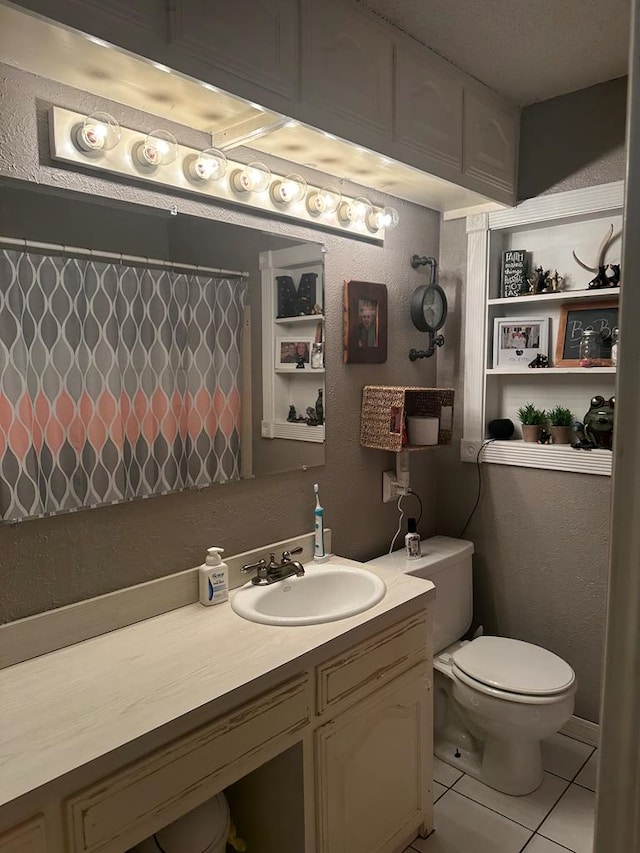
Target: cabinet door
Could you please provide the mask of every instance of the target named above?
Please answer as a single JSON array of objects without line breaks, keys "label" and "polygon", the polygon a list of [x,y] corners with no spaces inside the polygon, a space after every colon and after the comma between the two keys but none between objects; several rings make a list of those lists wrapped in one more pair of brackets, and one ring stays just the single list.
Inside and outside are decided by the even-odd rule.
[{"label": "cabinet door", "polygon": [[201,70],[206,69],[205,77],[213,82],[225,83],[219,76],[221,70],[286,98],[293,98],[297,91],[298,71],[297,47],[298,27],[297,0],[235,0],[231,2],[212,2],[208,0],[175,0],[171,40],[172,49],[181,48],[184,53],[197,60]]},{"label": "cabinet door", "polygon": [[431,707],[431,687],[427,667],[421,664],[376,695],[316,731],[319,807],[318,811],[319,853],[386,853],[405,843],[423,827],[431,828],[432,819],[430,770],[432,766]]},{"label": "cabinet door", "polygon": [[44,819],[42,815],[0,834],[0,853],[46,853]]},{"label": "cabinet door", "polygon": [[434,163],[451,167],[459,172],[462,167],[462,140],[463,84],[455,70],[447,68],[444,63],[426,49],[416,50],[404,45],[397,45],[396,50],[395,100],[395,116],[394,137],[397,156],[419,166],[428,166]]},{"label": "cabinet door", "polygon": [[88,0],[58,0],[54,3],[49,0],[16,0],[17,5],[36,11],[44,16],[100,38],[144,56],[152,58],[158,57],[166,41],[166,12],[164,0]]},{"label": "cabinet door", "polygon": [[369,17],[337,0],[302,0],[302,83],[304,108],[310,110],[309,121],[319,126],[334,130],[339,134],[366,144],[371,140],[371,132],[387,139],[391,138],[393,47],[390,33]]},{"label": "cabinet door", "polygon": [[464,173],[468,178],[475,179],[489,186],[513,195],[515,191],[519,121],[519,114],[516,108],[510,109],[491,99],[466,89],[464,95]]}]

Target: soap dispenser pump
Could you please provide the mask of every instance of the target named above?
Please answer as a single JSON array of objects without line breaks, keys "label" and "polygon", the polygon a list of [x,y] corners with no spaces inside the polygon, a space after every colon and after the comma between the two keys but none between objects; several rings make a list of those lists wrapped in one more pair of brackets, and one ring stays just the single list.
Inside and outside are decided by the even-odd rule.
[{"label": "soap dispenser pump", "polygon": [[199,568],[199,595],[200,603],[206,606],[217,604],[228,600],[228,567],[219,556],[224,552],[224,548],[212,547],[207,550],[205,562]]}]

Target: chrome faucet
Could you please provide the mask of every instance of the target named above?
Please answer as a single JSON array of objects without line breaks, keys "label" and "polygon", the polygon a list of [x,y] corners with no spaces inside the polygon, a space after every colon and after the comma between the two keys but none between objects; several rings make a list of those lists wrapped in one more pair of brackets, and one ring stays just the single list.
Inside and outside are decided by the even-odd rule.
[{"label": "chrome faucet", "polygon": [[293,554],[302,553],[303,547],[298,547],[290,551],[286,550],[282,552],[282,560],[278,563],[275,559],[275,554],[271,552],[268,564],[264,558],[253,564],[244,565],[241,570],[244,573],[255,571],[256,573],[251,582],[255,585],[262,585],[271,584],[285,579],[294,575],[300,577],[305,574],[304,568],[300,562],[291,559]]}]

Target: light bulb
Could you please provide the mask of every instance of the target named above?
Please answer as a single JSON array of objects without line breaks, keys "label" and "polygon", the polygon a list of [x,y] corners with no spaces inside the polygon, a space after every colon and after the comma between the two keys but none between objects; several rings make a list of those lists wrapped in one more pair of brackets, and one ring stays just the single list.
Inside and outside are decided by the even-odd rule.
[{"label": "light bulb", "polygon": [[290,174],[283,179],[275,182],[272,186],[271,193],[273,201],[280,204],[288,204],[301,201],[305,197],[307,189],[307,182],[303,177],[297,174]]},{"label": "light bulb", "polygon": [[176,139],[170,132],[162,130],[156,130],[147,135],[143,142],[139,143],[135,152],[139,164],[148,167],[166,166],[174,162],[178,155],[178,144]]},{"label": "light bulb", "polygon": [[239,192],[250,192],[261,193],[266,191],[271,181],[271,171],[265,164],[258,162],[253,162],[241,169],[236,170],[232,175],[231,181],[233,188]]},{"label": "light bulb", "polygon": [[371,211],[367,218],[367,224],[371,231],[376,231],[381,229],[390,230],[398,226],[399,220],[399,215],[396,209],[392,207],[384,207],[384,208]]},{"label": "light bulb", "polygon": [[199,154],[190,156],[185,163],[189,176],[196,180],[206,182],[213,180],[220,180],[226,173],[228,165],[227,159],[224,153],[217,149],[210,148],[204,150]]},{"label": "light bulb", "polygon": [[327,214],[334,213],[338,208],[342,199],[342,195],[340,191],[332,186],[328,186],[316,191],[310,193],[307,198],[307,209],[312,215]]},{"label": "light bulb", "polygon": [[371,203],[365,197],[360,197],[355,199],[342,203],[339,209],[339,217],[342,222],[358,225],[363,224],[370,214],[372,207]]},{"label": "light bulb", "polygon": [[119,143],[121,136],[121,129],[117,120],[108,113],[98,111],[87,116],[81,125],[76,126],[75,140],[79,148],[84,151],[103,151],[112,149]]}]

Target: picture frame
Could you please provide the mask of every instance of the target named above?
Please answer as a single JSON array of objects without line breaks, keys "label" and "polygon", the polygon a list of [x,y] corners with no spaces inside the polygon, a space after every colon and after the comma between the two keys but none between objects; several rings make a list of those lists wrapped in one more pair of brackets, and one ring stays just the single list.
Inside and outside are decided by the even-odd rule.
[{"label": "picture frame", "polygon": [[[311,352],[314,338],[292,334],[287,336],[280,336],[276,338],[275,343],[274,365],[276,371],[280,372],[285,371],[292,371],[304,369],[311,370]],[[303,368],[298,367],[298,359],[302,357]]]},{"label": "picture frame", "polygon": [[525,368],[539,355],[549,356],[549,317],[523,317],[494,318],[493,369]]},{"label": "picture frame", "polygon": [[344,304],[343,321],[343,359],[345,363],[361,363],[365,364],[384,363],[387,359],[388,299],[386,284],[357,281],[345,281],[343,295]]},{"label": "picture frame", "polygon": [[566,303],[561,306],[555,356],[555,367],[580,367],[579,350],[579,344],[583,331],[590,328],[595,329],[603,333],[603,348],[601,366],[612,366],[611,347],[613,329],[618,327],[618,315],[619,305],[617,299],[598,300],[590,299]]}]

